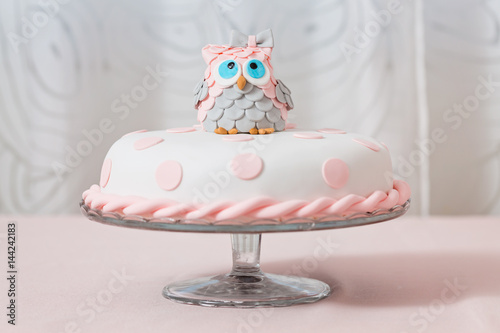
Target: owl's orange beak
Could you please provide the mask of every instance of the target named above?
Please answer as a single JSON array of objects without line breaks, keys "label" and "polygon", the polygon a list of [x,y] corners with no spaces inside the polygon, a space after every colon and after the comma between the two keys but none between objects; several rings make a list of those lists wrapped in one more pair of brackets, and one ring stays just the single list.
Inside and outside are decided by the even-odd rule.
[{"label": "owl's orange beak", "polygon": [[244,76],[241,75],[238,79],[237,81],[237,85],[240,90],[242,90],[245,86],[247,81],[246,80],[244,77]]}]

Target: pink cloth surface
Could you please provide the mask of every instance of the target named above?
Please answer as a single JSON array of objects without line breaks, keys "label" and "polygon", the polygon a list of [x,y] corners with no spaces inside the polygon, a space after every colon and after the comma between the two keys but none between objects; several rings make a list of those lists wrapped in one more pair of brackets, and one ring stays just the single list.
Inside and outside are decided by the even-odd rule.
[{"label": "pink cloth surface", "polygon": [[[17,221],[18,303],[17,324],[14,328],[6,323],[7,284],[5,277],[0,281],[1,332],[288,332],[407,332],[500,332],[500,219],[496,217],[438,217],[428,218],[406,217],[374,225],[344,229],[308,232],[264,234],[261,263],[264,272],[289,273],[321,279],[335,288],[330,297],[317,303],[284,308],[242,309],[207,308],[177,304],[163,298],[161,292],[164,285],[177,280],[218,274],[229,271],[231,260],[230,240],[228,234],[210,234],[158,232],[111,227],[90,221],[82,216],[38,217],[4,216],[0,219],[1,258],[5,273],[6,252],[5,237],[8,221]],[[129,277],[120,282],[115,276],[123,274]]]}]

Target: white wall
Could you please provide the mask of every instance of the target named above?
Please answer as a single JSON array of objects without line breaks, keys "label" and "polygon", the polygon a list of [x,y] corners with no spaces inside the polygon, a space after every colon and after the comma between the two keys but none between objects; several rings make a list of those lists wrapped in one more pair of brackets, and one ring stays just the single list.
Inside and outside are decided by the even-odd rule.
[{"label": "white wall", "polygon": [[[296,107],[290,115],[291,121],[306,126],[329,126],[369,134],[385,142],[393,153],[395,172],[410,182],[413,192],[413,213],[487,214],[500,212],[499,113],[500,94],[495,90],[460,124],[447,109],[471,96],[479,83],[477,76],[499,78],[499,5],[492,1],[401,1],[400,6],[393,7],[397,1],[340,1],[216,0],[210,1],[60,0],[60,5],[42,9],[38,1],[4,0],[0,7],[0,213],[43,213],[76,212],[81,192],[97,181],[101,163],[109,146],[123,134],[141,128],[153,129],[194,124],[197,114],[192,108],[191,90],[205,70],[199,49],[207,43],[226,43],[231,28],[250,34],[272,27],[275,37],[273,60],[276,73],[292,90]],[[124,115],[122,98],[138,92],[145,76],[158,67],[163,74],[158,85]],[[114,129],[90,146],[89,155],[68,162],[68,151],[85,148],[88,141],[82,131],[92,132],[106,118]],[[426,141],[427,134],[439,129],[443,132],[430,154],[422,154],[419,142]],[[39,27],[29,31],[22,29],[38,18]],[[54,165],[70,167],[57,176]],[[52,17],[44,21],[48,9]],[[367,28],[369,36],[359,34]]]}]

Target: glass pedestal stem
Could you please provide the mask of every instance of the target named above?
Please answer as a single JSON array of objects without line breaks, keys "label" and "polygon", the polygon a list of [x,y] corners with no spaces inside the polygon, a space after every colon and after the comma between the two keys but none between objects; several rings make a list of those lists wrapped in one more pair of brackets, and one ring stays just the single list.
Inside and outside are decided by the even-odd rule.
[{"label": "glass pedestal stem", "polygon": [[263,274],[260,268],[260,258],[261,238],[261,234],[231,234],[233,267],[229,275],[234,276],[260,276]]}]

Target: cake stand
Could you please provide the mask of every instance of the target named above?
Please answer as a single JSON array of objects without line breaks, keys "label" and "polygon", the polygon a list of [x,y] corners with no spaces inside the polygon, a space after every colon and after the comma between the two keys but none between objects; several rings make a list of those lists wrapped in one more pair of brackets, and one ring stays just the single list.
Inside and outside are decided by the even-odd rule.
[{"label": "cake stand", "polygon": [[88,207],[83,201],[79,204],[83,214],[91,220],[110,225],[130,228],[163,231],[231,233],[233,266],[230,273],[172,283],[163,289],[163,296],[175,302],[212,307],[230,307],[247,308],[291,305],[316,302],[330,295],[332,289],[325,283],[314,279],[263,273],[260,268],[261,234],[269,232],[301,231],[333,229],[367,225],[390,220],[403,215],[410,207],[410,199],[402,205],[398,205],[388,210],[379,210],[368,213],[359,213],[346,216],[330,216],[317,219],[294,218],[289,219],[227,220],[222,221],[192,220],[165,218],[146,218],[139,216],[126,216],[115,213],[108,213]]}]

